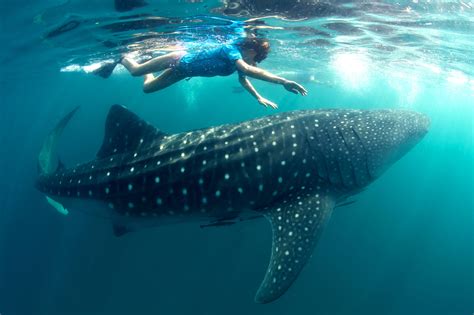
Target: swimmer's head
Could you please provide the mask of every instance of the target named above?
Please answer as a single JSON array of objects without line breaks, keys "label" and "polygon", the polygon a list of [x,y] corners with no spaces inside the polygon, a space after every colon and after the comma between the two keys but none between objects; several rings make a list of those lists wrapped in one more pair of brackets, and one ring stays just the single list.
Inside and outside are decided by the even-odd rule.
[{"label": "swimmer's head", "polygon": [[243,54],[244,59],[250,59],[254,61],[250,63],[259,63],[263,61],[267,56],[270,49],[270,45],[267,39],[253,37],[251,38],[247,38],[238,44],[240,50]]}]

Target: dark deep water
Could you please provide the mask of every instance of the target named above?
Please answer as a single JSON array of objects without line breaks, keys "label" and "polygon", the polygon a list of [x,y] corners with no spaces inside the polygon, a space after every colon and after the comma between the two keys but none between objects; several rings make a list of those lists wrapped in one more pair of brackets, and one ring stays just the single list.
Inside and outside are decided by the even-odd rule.
[{"label": "dark deep water", "polygon": [[[0,315],[24,314],[470,314],[474,312],[473,176],[474,60],[474,8],[470,1],[335,2],[331,5],[304,1],[287,9],[283,0],[265,6],[264,2],[230,1],[225,9],[220,1],[149,1],[151,5],[116,13],[112,1],[4,1],[0,1],[2,48],[0,55],[0,141],[1,171],[0,186]],[[272,52],[262,67],[305,84],[310,94],[304,98],[289,94],[281,87],[259,82],[254,83],[262,94],[280,104],[279,111],[314,108],[406,108],[426,113],[433,122],[426,138],[346,207],[336,209],[310,261],[293,286],[280,300],[266,306],[252,302],[268,263],[271,239],[270,227],[265,220],[255,220],[228,227],[203,229],[190,223],[140,231],[118,239],[112,235],[110,223],[75,211],[66,217],[55,212],[33,185],[37,173],[36,159],[41,143],[56,121],[76,105],[82,108],[62,137],[61,158],[70,166],[93,158],[102,140],[104,119],[111,104],[122,104],[169,133],[255,118],[270,113],[238,88],[236,76],[187,80],[160,92],[148,95],[141,92],[142,79],[132,77],[119,67],[108,81],[84,72],[81,67],[115,56],[135,42],[141,50],[161,49],[177,28],[211,23],[196,17],[205,14],[240,19],[277,13],[294,20],[270,19],[267,24],[285,29],[265,31],[272,44]],[[163,24],[140,14],[172,18]]]}]

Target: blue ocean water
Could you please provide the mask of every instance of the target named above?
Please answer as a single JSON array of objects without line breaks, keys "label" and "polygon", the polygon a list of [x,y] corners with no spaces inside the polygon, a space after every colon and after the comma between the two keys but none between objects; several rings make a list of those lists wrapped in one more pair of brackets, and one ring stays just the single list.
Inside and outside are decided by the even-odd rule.
[{"label": "blue ocean water", "polygon": [[[373,2],[255,1],[150,1],[148,5],[118,13],[113,1],[41,1],[1,1],[0,104],[1,175],[0,184],[0,315],[13,314],[472,314],[474,310],[473,178],[474,58],[474,4],[468,1],[377,1]],[[107,81],[88,72],[95,64],[124,52],[158,54],[182,40],[212,41],[216,38],[207,26],[221,27],[226,23],[209,16],[241,20],[266,15],[281,16],[264,20],[272,28],[260,32],[271,41],[272,53],[260,66],[277,74],[302,83],[310,91],[307,97],[296,96],[270,83],[254,82],[261,94],[279,104],[279,113],[295,109],[334,108],[407,108],[427,114],[433,123],[425,139],[356,198],[356,203],[335,210],[310,261],[290,290],[278,301],[265,305],[254,304],[253,296],[265,272],[270,253],[271,231],[266,220],[255,220],[227,227],[203,229],[190,223],[140,231],[119,239],[113,236],[109,222],[75,212],[64,218],[51,208],[33,185],[37,175],[37,154],[45,136],[63,115],[79,104],[81,108],[61,139],[61,156],[68,166],[92,159],[101,144],[106,113],[112,104],[123,104],[164,131],[176,132],[250,119],[276,112],[262,107],[238,87],[237,77],[193,78],[148,96],[142,92],[142,79],[132,77],[120,66]]]}]

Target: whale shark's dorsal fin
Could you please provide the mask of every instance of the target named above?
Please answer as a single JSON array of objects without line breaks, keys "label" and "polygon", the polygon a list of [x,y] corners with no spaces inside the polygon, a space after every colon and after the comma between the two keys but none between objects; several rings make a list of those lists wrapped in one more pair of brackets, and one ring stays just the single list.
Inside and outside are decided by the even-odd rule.
[{"label": "whale shark's dorsal fin", "polygon": [[297,196],[274,205],[264,216],[270,221],[273,233],[273,239],[271,257],[269,265],[264,279],[255,297],[256,302],[263,303],[269,303],[280,297],[291,285],[295,280],[309,259],[317,242],[326,222],[329,218],[334,207],[335,203],[331,197],[319,194],[309,196],[305,195]]},{"label": "whale shark's dorsal fin", "polygon": [[113,105],[108,114],[106,122],[104,139],[101,147],[97,154],[97,158],[103,158],[115,154],[130,152],[138,149],[139,147],[148,146],[160,141],[166,134],[156,128],[143,120],[133,113],[124,107],[119,105]]}]

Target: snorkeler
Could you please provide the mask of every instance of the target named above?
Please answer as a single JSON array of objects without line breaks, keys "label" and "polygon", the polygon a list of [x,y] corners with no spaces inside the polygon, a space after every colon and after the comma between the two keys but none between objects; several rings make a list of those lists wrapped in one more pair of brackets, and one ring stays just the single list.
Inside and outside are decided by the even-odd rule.
[{"label": "snorkeler", "polygon": [[[178,51],[154,58],[141,64],[127,57],[121,59],[120,63],[134,76],[145,76],[143,89],[145,93],[155,92],[165,88],[185,78],[198,77],[227,76],[237,71],[240,84],[265,107],[278,108],[275,103],[261,96],[256,90],[247,77],[251,77],[276,84],[280,84],[289,91],[296,94],[307,95],[307,90],[300,84],[275,75],[255,66],[267,57],[270,46],[268,40],[254,37],[241,40],[234,44],[226,44],[210,49],[201,50],[196,52]],[[153,73],[161,71],[161,74],[155,77]]]},{"label": "snorkeler", "polygon": [[[296,94],[307,95],[307,90],[300,84],[275,75],[257,67],[257,63],[262,62],[268,55],[270,48],[268,40],[257,37],[257,30],[264,29],[280,29],[282,28],[265,25],[262,19],[273,18],[280,18],[277,16],[268,16],[241,21],[234,21],[217,17],[205,17],[225,24],[226,25],[205,26],[198,29],[208,34],[220,34],[221,39],[224,33],[224,43],[214,42],[214,45],[207,46],[203,42],[201,47],[192,49],[180,48],[170,53],[156,57],[140,64],[132,58],[125,56],[118,61],[106,64],[93,73],[106,78],[111,75],[116,65],[120,63],[134,76],[144,76],[144,84],[143,89],[145,93],[152,93],[163,89],[183,79],[194,77],[228,76],[238,71],[239,82],[259,103],[266,107],[278,108],[275,103],[261,96],[251,83],[247,77],[251,77],[261,80],[282,85],[289,91]],[[189,32],[189,27],[184,27],[178,31]],[[157,76],[153,75],[157,72],[162,72]]]}]

